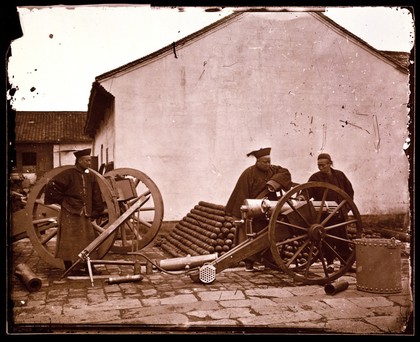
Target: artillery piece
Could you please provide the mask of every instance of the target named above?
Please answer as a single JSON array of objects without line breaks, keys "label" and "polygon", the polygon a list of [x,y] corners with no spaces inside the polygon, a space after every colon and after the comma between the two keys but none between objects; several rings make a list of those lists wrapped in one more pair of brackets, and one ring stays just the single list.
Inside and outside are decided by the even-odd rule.
[{"label": "artillery piece", "polygon": [[[287,192],[277,201],[271,201],[267,199],[246,199],[241,209],[242,219],[237,222],[238,228],[246,230],[247,239],[237,245],[231,250],[215,260],[189,272],[190,278],[195,282],[209,283],[215,280],[216,274],[239,263],[240,261],[256,255],[266,266],[283,272],[292,277],[299,284],[318,284],[323,285],[331,282],[345,274],[352,266],[355,260],[355,244],[353,240],[361,237],[363,228],[359,211],[350,196],[338,187],[325,182],[309,182],[296,186]],[[332,252],[335,257],[340,263],[340,267],[332,273],[328,272],[324,253],[328,250]],[[351,251],[347,256],[343,256],[334,246],[334,241],[340,241]],[[257,233],[253,232],[253,223],[255,219],[266,220],[266,227]],[[321,194],[321,201],[314,201],[311,195],[315,191]],[[332,195],[337,200],[333,201],[326,200]]]},{"label": "artillery piece", "polygon": [[[331,184],[320,182],[310,182],[295,186],[276,201],[265,199],[246,199],[241,209],[242,217],[236,224],[238,229],[245,229],[247,239],[219,257],[203,258],[195,258],[202,266],[189,268],[186,272],[194,282],[210,283],[215,280],[217,274],[247,258],[257,256],[266,266],[285,273],[301,284],[318,284],[322,285],[332,282],[347,272],[355,261],[355,240],[361,237],[363,229],[360,214],[353,200],[341,189]],[[103,175],[91,169],[97,178],[106,206],[106,210],[103,216],[92,222],[99,236],[79,254],[79,261],[86,261],[90,270],[89,254],[94,250],[98,250],[98,258],[102,258],[111,250],[117,253],[135,255],[155,238],[161,226],[163,217],[163,201],[159,190],[154,182],[143,172],[128,168],[111,170]],[[42,259],[54,267],[64,269],[63,261],[55,257],[55,237],[57,233],[57,220],[60,207],[55,205],[45,205],[43,200],[45,187],[49,179],[70,166],[63,166],[52,170],[43,176],[31,191],[27,203],[28,216],[27,233],[34,247]],[[332,273],[328,272],[324,253],[328,250],[333,253],[342,266]],[[345,257],[334,248],[334,241],[342,241],[352,253]],[[260,232],[254,232],[253,220],[265,220],[266,226]],[[321,200],[315,201],[311,195],[316,189],[321,195]],[[336,201],[327,200],[332,193]],[[91,280],[93,285],[92,272],[90,271]]]},{"label": "artillery piece", "polygon": [[[97,178],[106,209],[101,217],[92,222],[94,228],[98,234],[99,242],[96,246],[99,258],[103,257],[111,250],[116,253],[125,254],[145,247],[155,238],[162,224],[164,209],[161,193],[155,183],[144,173],[138,170],[130,168],[120,168],[101,174],[95,170],[89,169]],[[42,259],[53,267],[64,269],[63,260],[55,257],[56,245],[56,238],[60,205],[44,205],[45,188],[50,179],[71,166],[61,166],[53,169],[46,173],[35,185],[29,194],[26,206],[26,231],[34,248]],[[115,229],[106,229],[118,220],[122,223]],[[125,220],[121,221],[121,217],[125,214]]]}]

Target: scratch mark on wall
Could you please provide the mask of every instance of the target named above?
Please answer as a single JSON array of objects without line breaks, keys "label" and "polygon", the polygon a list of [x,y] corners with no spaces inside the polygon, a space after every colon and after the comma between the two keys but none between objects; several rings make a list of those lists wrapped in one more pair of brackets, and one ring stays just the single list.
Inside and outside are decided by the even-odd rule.
[{"label": "scratch mark on wall", "polygon": [[362,113],[355,111],[354,114],[359,115],[365,116],[369,116],[371,114],[367,113]]},{"label": "scratch mark on wall", "polygon": [[211,172],[217,176],[220,176],[218,177],[222,176],[221,172],[220,171],[216,165],[212,163],[212,165]]},{"label": "scratch mark on wall", "polygon": [[203,70],[200,75],[199,77],[199,81],[201,79],[205,71],[205,67],[207,63],[207,61],[204,61],[203,64]]},{"label": "scratch mark on wall", "polygon": [[[345,125],[350,125],[351,126],[365,131],[369,134],[371,133],[367,130],[361,127],[346,120],[345,121],[343,120],[338,120],[341,122],[345,123]],[[343,128],[344,126],[344,125],[342,126]]]},{"label": "scratch mark on wall", "polygon": [[327,125],[325,124],[323,124],[323,133],[322,142],[321,149],[319,150],[323,151],[325,147],[326,143],[327,133]]},{"label": "scratch mark on wall", "polygon": [[238,63],[239,62],[235,62],[229,65],[222,65],[222,67],[230,67]]},{"label": "scratch mark on wall", "polygon": [[373,115],[373,123],[375,139],[374,145],[375,143],[375,151],[378,152],[380,147],[380,136],[379,127],[376,115]]},{"label": "scratch mark on wall", "polygon": [[175,42],[172,43],[173,51],[174,55],[176,59],[178,58],[176,53],[176,49]]}]

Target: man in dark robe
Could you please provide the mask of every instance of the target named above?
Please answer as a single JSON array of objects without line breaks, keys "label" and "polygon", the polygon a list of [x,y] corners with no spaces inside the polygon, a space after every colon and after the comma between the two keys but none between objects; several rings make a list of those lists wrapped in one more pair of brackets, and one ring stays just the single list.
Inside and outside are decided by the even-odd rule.
[{"label": "man in dark robe", "polygon": [[[266,197],[270,200],[277,200],[282,191],[288,191],[292,185],[291,175],[288,169],[277,165],[272,165],[270,156],[271,148],[262,148],[259,150],[253,151],[247,154],[247,156],[254,156],[256,160],[255,164],[244,170],[240,176],[229,198],[225,207],[226,214],[234,217],[239,220],[242,217],[240,208],[244,203],[244,199],[258,199]],[[253,221],[253,232],[257,233],[267,226],[268,222],[265,218],[255,218]],[[247,238],[244,225],[241,225],[237,231],[236,244],[243,242]],[[251,272],[254,268],[254,262],[251,258],[245,260],[246,270]]]},{"label": "man in dark robe", "polygon": [[[61,207],[58,223],[56,250],[56,257],[63,259],[66,270],[78,259],[78,254],[96,238],[96,236],[91,221],[99,216],[104,210],[104,202],[102,198],[100,189],[94,174],[89,171],[91,160],[90,149],[83,150],[74,152],[76,159],[74,167],[65,170],[58,174],[49,181],[46,187],[44,204],[59,204]],[[86,272],[79,269],[73,272],[74,275],[79,275]],[[100,273],[94,269],[94,273]]]},{"label": "man in dark robe", "polygon": [[[350,181],[342,171],[332,168],[333,164],[331,157],[328,153],[320,153],[317,159],[319,171],[313,174],[309,177],[308,181],[323,182],[329,183],[338,187],[344,191],[353,199],[354,197],[354,191]],[[337,239],[330,238],[326,238],[326,242],[332,247],[346,260],[350,256],[351,252],[347,243]],[[327,265],[327,271],[331,273],[334,272],[334,266],[333,262],[335,258],[335,253],[327,245],[323,250]],[[344,239],[348,239],[345,226],[341,226],[341,227],[330,230],[329,233]],[[314,200],[318,201],[322,200],[322,194],[325,189],[321,188],[312,188],[309,194]],[[327,201],[335,201],[336,203],[340,203],[342,197],[333,191],[329,191],[326,198]],[[330,225],[337,223],[342,222],[347,214],[348,211],[345,207],[345,212],[340,214],[337,218],[333,218],[327,223]]]}]

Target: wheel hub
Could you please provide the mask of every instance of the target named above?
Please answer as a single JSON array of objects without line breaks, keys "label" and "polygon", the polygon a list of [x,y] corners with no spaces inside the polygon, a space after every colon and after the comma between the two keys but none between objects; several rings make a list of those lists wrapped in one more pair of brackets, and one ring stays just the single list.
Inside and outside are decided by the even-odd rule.
[{"label": "wheel hub", "polygon": [[324,238],[326,234],[324,226],[320,224],[314,224],[309,228],[308,233],[309,238],[313,241],[319,242],[320,241]]}]

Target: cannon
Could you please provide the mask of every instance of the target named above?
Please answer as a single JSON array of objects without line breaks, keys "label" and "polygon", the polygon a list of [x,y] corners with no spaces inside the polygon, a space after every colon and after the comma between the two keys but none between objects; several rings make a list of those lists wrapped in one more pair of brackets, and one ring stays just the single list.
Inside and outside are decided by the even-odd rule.
[{"label": "cannon", "polygon": [[[130,168],[118,168],[102,174],[92,169],[89,169],[97,178],[106,209],[101,217],[92,222],[99,241],[96,246],[99,258],[103,257],[110,251],[121,254],[126,254],[144,248],[155,238],[162,224],[164,209],[162,197],[158,188],[151,178],[141,171]],[[48,205],[44,204],[45,189],[49,180],[53,177],[71,166],[62,166],[53,169],[46,173],[34,186],[28,196],[26,207],[26,215],[25,220],[26,232],[35,250],[42,259],[53,267],[64,269],[64,264],[61,258],[55,258],[56,240],[60,205]],[[113,229],[107,229],[120,219],[124,216],[124,220]]]},{"label": "cannon", "polygon": [[[351,198],[341,189],[328,183],[318,182],[309,182],[295,186],[275,201],[264,199],[246,199],[241,209],[242,217],[235,225],[246,232],[246,240],[236,245],[223,255],[206,259],[198,258],[196,267],[188,267],[185,273],[195,282],[210,283],[215,280],[217,273],[237,265],[241,261],[250,257],[256,257],[268,267],[283,272],[291,277],[297,284],[315,284],[324,285],[332,282],[346,273],[355,261],[355,240],[361,238],[363,229],[361,217],[357,207]],[[142,255],[138,251],[148,245],[156,236],[161,226],[163,217],[163,201],[159,190],[154,182],[143,172],[128,168],[111,170],[103,175],[91,169],[97,178],[106,206],[104,215],[92,222],[99,236],[79,254],[79,259],[72,266],[81,261],[87,262],[91,280],[93,286],[91,263],[99,263],[99,260],[90,261],[90,253],[94,250],[98,251],[98,258],[103,258],[110,250],[121,254]],[[56,205],[46,205],[43,200],[45,188],[49,179],[70,166],[63,166],[50,171],[39,180],[28,196],[27,205],[27,233],[34,247],[42,259],[54,267],[64,269],[63,261],[55,257],[55,239],[57,232],[57,221],[60,207]],[[330,274],[327,269],[325,254],[328,251],[333,254],[340,266]],[[345,256],[335,247],[337,240],[345,245],[351,253]],[[253,230],[255,220],[264,222],[265,227],[258,231]],[[320,200],[314,200],[314,190],[320,195]],[[71,267],[62,276],[69,272]]]},{"label": "cannon", "polygon": [[[289,275],[297,284],[317,284],[322,285],[330,283],[343,275],[350,269],[355,261],[355,240],[361,237],[363,229],[360,213],[350,196],[338,187],[325,182],[309,182],[295,186],[276,201],[271,201],[265,198],[261,199],[246,199],[241,209],[242,215],[241,220],[237,221],[238,228],[246,231],[246,240],[238,244],[232,249],[215,260],[189,272],[190,279],[195,282],[209,283],[215,280],[217,274],[247,258],[256,256],[264,265]],[[327,269],[327,264],[325,258],[326,251],[332,252],[340,266],[330,274]],[[253,221],[257,219],[265,221],[267,226],[258,232],[254,232]],[[351,251],[345,257],[335,247],[337,240]],[[315,190],[321,195],[321,200],[315,201],[312,195]],[[331,196],[335,197],[335,201],[327,200]]]}]

